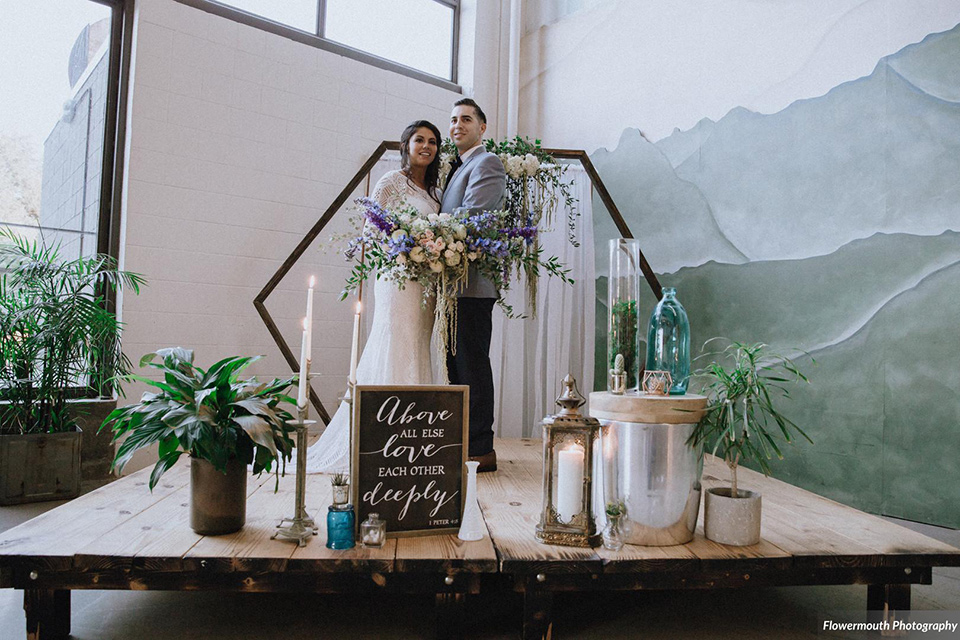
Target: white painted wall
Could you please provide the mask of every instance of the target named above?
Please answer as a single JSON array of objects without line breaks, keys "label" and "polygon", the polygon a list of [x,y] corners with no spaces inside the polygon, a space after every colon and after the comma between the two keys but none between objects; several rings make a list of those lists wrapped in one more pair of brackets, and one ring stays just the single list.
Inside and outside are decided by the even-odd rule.
[{"label": "white painted wall", "polygon": [[703,118],[717,120],[738,105],[763,114],[777,112],[796,100],[822,95],[840,83],[870,74],[879,59],[934,32],[945,31],[960,22],[960,5],[954,0],[781,0],[773,3],[748,0],[657,2],[653,0],[538,0],[524,6],[525,34],[521,42],[520,133],[542,137],[551,146],[583,148],[590,152],[600,147],[613,148],[625,127],[639,128],[654,142],[678,129],[687,130]]},{"label": "white painted wall", "polygon": [[[178,345],[196,349],[197,362],[203,367],[229,355],[266,355],[248,371],[266,378],[290,373],[251,301],[382,139],[396,140],[411,119],[430,119],[445,133],[451,104],[462,95],[252,28],[169,0],[140,0],[137,4],[128,129],[122,260],[125,268],[145,274],[150,283],[139,296],[123,296],[124,350],[133,359],[161,347]],[[348,269],[342,258],[333,251],[323,254],[316,243],[268,299],[268,308],[297,354],[307,279],[311,273],[319,277],[315,309],[314,370],[322,375],[313,385],[330,409],[346,382],[353,305],[336,301]],[[466,95],[497,104],[497,62],[486,63],[497,43],[486,31],[469,39],[479,48],[461,51],[461,65],[470,70]],[[476,24],[496,24],[500,4],[472,5]],[[317,242],[346,229],[347,213],[342,210]],[[128,398],[138,399],[145,385],[127,387]]]}]

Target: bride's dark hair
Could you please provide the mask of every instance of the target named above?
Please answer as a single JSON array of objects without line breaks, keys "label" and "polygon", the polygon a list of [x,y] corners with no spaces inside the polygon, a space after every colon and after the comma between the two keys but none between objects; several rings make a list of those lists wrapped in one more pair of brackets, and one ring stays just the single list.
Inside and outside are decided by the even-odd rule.
[{"label": "bride's dark hair", "polygon": [[437,203],[441,202],[436,192],[439,184],[439,173],[441,158],[440,148],[442,144],[442,139],[439,129],[429,121],[423,120],[418,120],[413,122],[405,128],[401,136],[400,141],[401,170],[409,181],[409,170],[410,166],[409,157],[409,142],[419,128],[428,128],[435,137],[437,145],[437,154],[425,170],[425,183],[428,193]]}]

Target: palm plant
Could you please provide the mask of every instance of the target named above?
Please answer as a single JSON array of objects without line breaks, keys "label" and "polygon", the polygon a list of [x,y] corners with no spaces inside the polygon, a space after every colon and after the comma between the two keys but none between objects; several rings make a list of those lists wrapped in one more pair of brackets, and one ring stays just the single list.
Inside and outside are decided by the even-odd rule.
[{"label": "palm plant", "polygon": [[100,396],[110,391],[115,377],[129,372],[130,362],[123,354],[120,345],[121,324],[108,306],[108,294],[127,286],[137,294],[145,281],[140,274],[119,270],[113,258],[103,255],[66,260],[60,256],[60,246],[28,241],[6,227],[0,230],[0,331],[0,434],[54,433],[72,430],[76,424],[66,401],[76,397]]},{"label": "palm plant", "polygon": [[689,443],[697,447],[704,446],[724,459],[731,473],[731,497],[739,497],[737,474],[738,465],[749,460],[755,461],[765,475],[770,474],[768,461],[775,455],[779,460],[784,458],[776,437],[781,437],[790,444],[797,433],[809,442],[813,442],[805,432],[776,408],[774,399],[789,397],[788,384],[809,381],[791,359],[769,351],[768,345],[733,342],[718,353],[719,359],[730,363],[727,367],[716,361],[695,373],[695,377],[705,381],[704,392],[709,399],[706,411],[690,438]]},{"label": "palm plant", "polygon": [[194,351],[177,347],[162,349],[141,358],[140,367],[149,366],[162,372],[162,381],[135,375],[124,376],[127,381],[138,380],[158,390],[144,393],[139,403],[117,409],[108,415],[100,429],[113,425],[115,441],[126,437],[117,449],[113,467],[122,471],[135,452],[159,442],[159,459],[150,475],[149,486],[151,491],[164,473],[175,464],[183,453],[211,462],[217,470],[225,473],[228,461],[235,458],[246,465],[253,464],[253,472],[270,471],[275,460],[281,459],[284,465],[291,458],[294,442],[290,435],[295,428],[286,422],[293,416],[279,406],[281,402],[295,403],[283,392],[296,382],[297,376],[261,384],[254,378],[243,380],[238,377],[245,368],[262,357],[231,357],[221,360],[205,370],[194,365]]}]

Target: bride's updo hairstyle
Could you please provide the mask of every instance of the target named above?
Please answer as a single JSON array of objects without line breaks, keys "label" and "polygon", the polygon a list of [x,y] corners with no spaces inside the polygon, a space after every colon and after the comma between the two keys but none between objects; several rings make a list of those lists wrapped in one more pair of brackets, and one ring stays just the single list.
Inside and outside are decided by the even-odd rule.
[{"label": "bride's updo hairstyle", "polygon": [[438,128],[430,122],[425,120],[418,120],[413,122],[404,129],[400,139],[401,169],[409,181],[409,170],[410,166],[409,155],[409,142],[419,128],[428,128],[435,137],[437,144],[437,152],[434,158],[425,170],[425,183],[429,194],[436,202],[440,202],[437,191],[441,158],[440,148],[443,141]]}]

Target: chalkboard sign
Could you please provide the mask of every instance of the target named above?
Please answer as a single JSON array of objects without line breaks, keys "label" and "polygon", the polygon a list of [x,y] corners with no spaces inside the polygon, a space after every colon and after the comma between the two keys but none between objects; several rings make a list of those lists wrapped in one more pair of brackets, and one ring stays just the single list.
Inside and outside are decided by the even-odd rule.
[{"label": "chalkboard sign", "polygon": [[356,387],[353,429],[353,461],[351,481],[358,525],[373,511],[386,521],[388,537],[440,534],[458,531],[466,489],[465,462],[467,458],[469,387],[448,385],[384,386],[362,385]]}]

